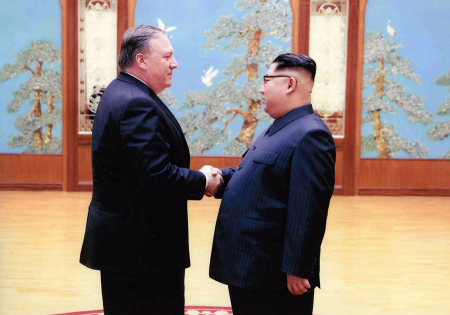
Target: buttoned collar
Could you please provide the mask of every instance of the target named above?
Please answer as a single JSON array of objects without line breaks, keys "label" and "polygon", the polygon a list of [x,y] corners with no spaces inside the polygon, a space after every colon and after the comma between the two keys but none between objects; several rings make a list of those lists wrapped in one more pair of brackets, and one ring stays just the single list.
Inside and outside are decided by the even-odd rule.
[{"label": "buttoned collar", "polygon": [[288,112],[278,119],[274,121],[274,122],[270,127],[269,131],[268,132],[269,136],[271,136],[293,121],[303,116],[314,113],[314,111],[311,104],[307,104],[294,109]]}]

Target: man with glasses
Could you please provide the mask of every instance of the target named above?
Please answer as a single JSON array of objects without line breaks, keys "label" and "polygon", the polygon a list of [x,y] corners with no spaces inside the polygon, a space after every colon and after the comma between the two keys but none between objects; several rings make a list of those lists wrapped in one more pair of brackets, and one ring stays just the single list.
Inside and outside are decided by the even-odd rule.
[{"label": "man with glasses", "polygon": [[314,294],[314,288],[319,286],[320,247],[324,236],[329,203],[334,187],[335,144],[328,128],[314,112],[311,103],[311,96],[316,70],[316,63],[308,56],[290,53],[278,56],[273,62],[264,78],[264,84],[260,91],[263,97],[264,109],[276,121],[259,136],[245,153],[239,167],[222,169],[224,184],[215,196],[222,199],[215,230],[210,266],[210,277],[229,286],[229,292],[234,315],[267,315],[312,314]]},{"label": "man with glasses", "polygon": [[165,32],[154,27],[139,25],[126,31],[123,38],[118,62],[121,73],[106,89],[98,106],[94,122],[92,136],[93,194],[90,205],[80,262],[90,268],[100,270],[103,301],[105,315],[184,314],[184,286],[185,268],[190,266],[188,237],[187,200],[200,200],[204,194],[211,195],[217,191],[222,181],[220,172],[207,165],[199,171],[189,170],[190,158],[189,150],[181,128],[173,115],[157,95],[172,84],[172,73],[178,66],[173,54],[173,49]]}]

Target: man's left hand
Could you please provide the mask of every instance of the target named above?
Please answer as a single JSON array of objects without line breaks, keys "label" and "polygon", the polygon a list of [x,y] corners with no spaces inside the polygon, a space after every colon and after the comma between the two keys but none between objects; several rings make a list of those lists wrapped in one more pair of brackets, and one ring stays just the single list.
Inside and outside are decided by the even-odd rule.
[{"label": "man's left hand", "polygon": [[287,274],[287,286],[290,293],[294,295],[300,295],[306,292],[307,292],[307,290],[311,288],[308,279],[294,276],[289,274]]}]

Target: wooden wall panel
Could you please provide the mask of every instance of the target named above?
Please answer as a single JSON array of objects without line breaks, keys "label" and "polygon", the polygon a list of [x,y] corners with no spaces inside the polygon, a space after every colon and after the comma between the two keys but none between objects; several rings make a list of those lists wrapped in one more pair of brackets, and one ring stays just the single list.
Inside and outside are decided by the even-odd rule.
[{"label": "wooden wall panel", "polygon": [[450,160],[424,160],[402,159],[361,159],[360,163],[359,178],[360,185],[359,194],[366,195],[441,195],[450,196]]},{"label": "wooden wall panel", "polygon": [[28,190],[61,190],[63,177],[63,159],[62,155],[50,154],[0,154],[0,189],[5,190],[20,190],[24,189]]},{"label": "wooden wall panel", "polygon": [[199,170],[202,166],[207,165],[211,165],[217,168],[233,167],[238,166],[242,159],[241,157],[234,157],[212,156],[192,156],[191,159],[191,164],[190,168],[194,170]]},{"label": "wooden wall panel", "polygon": [[89,146],[79,146],[78,149],[78,184],[88,182],[92,183],[92,175],[91,154],[91,147]]},{"label": "wooden wall panel", "polygon": [[[78,183],[78,191],[92,191],[92,178],[91,155],[91,150],[90,146],[80,146],[78,149],[78,160],[79,164],[78,175],[79,182]],[[218,168],[233,167],[238,166],[242,159],[241,157],[206,156],[192,156],[190,168],[194,170],[198,170],[205,165],[211,165]],[[336,165],[335,169],[336,175],[335,194],[342,194],[343,154],[342,149],[337,151]]]}]

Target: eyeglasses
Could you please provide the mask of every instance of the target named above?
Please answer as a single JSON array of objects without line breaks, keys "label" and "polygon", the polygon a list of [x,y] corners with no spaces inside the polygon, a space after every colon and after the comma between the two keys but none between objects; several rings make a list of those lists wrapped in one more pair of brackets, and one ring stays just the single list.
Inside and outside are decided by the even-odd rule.
[{"label": "eyeglasses", "polygon": [[285,75],[263,75],[264,86],[266,86],[267,82],[271,81],[266,79],[277,78],[292,78],[290,77],[294,78],[295,81],[298,82],[294,77]]}]

